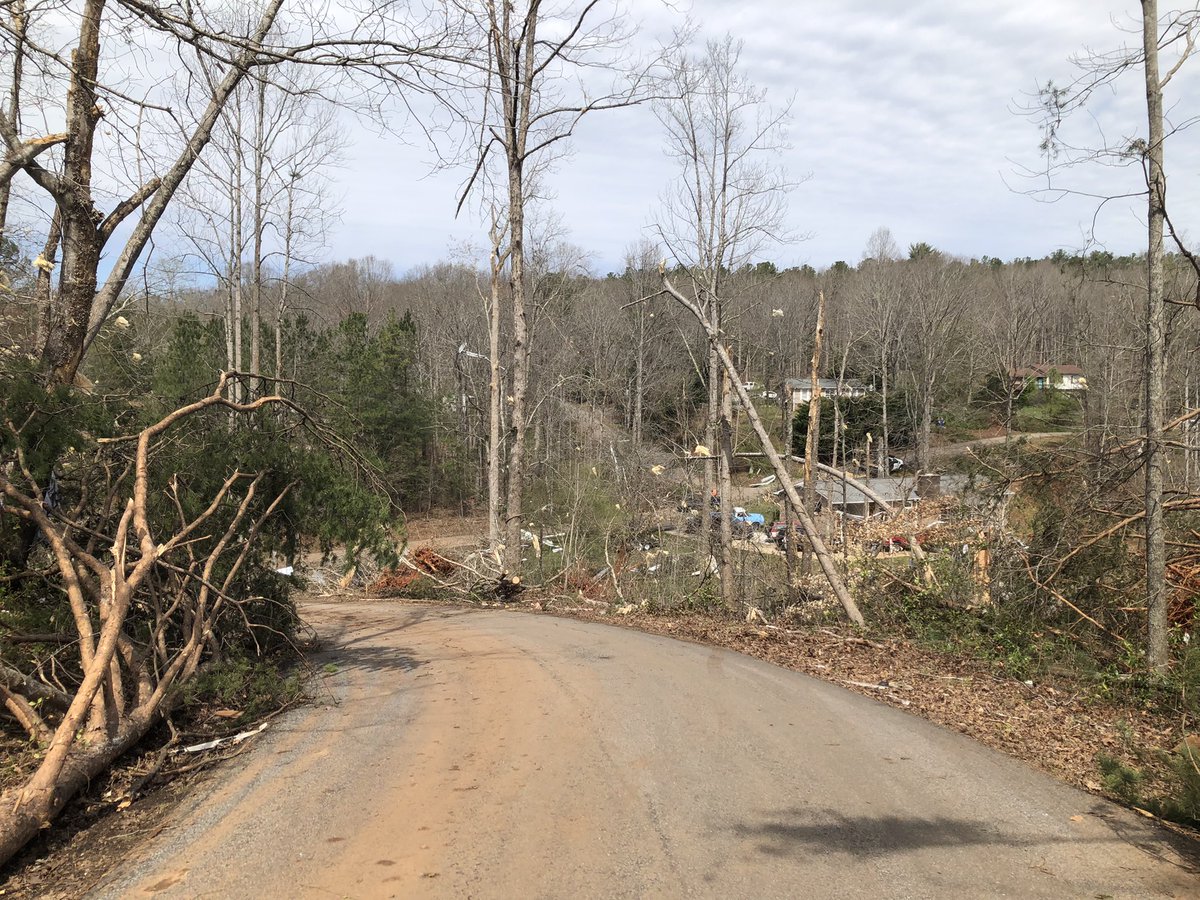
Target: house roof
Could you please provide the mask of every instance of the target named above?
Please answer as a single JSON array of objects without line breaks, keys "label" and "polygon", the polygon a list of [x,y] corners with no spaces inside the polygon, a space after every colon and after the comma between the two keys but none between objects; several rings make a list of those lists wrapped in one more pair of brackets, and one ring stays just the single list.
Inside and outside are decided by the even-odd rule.
[{"label": "house roof", "polygon": [[1011,373],[1013,377],[1027,378],[1032,377],[1048,377],[1052,372],[1056,372],[1060,375],[1083,376],[1084,372],[1080,367],[1073,365],[1047,364],[1038,364],[1033,366],[1014,369]]},{"label": "house roof", "polygon": [[[907,481],[898,481],[887,478],[855,479],[863,483],[890,504],[901,504],[905,502],[918,500],[914,484]],[[833,505],[841,505],[843,497],[843,482],[839,479],[817,479],[816,492]],[[867,496],[855,486],[846,483],[844,497],[847,505],[855,505],[862,504],[868,500]],[[803,489],[804,481],[799,481],[793,486],[799,491]]]},{"label": "house roof", "polygon": [[[854,389],[865,389],[866,385],[858,379],[850,378],[840,382],[836,379],[826,378],[818,378],[818,384],[822,391],[837,391],[840,384],[843,388]],[[811,378],[798,378],[794,377],[786,379],[784,383],[788,390],[793,390],[811,388]]]}]

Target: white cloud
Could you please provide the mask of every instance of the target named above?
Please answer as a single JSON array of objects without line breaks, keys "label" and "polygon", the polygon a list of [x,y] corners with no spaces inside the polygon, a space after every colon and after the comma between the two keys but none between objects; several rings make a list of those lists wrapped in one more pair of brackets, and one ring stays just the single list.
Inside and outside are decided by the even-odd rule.
[{"label": "white cloud", "polygon": [[[1067,59],[1084,48],[1111,49],[1133,38],[1114,27],[1114,20],[1129,23],[1137,4],[1077,0],[952,3],[918,0],[901,5],[885,0],[849,0],[836,4],[770,2],[766,0],[693,0],[690,12],[706,37],[730,32],[746,41],[743,59],[751,76],[779,101],[796,94],[787,165],[793,175],[813,174],[792,196],[792,225],[813,239],[774,253],[776,260],[826,265],[836,259],[858,260],[868,235],[879,225],[890,226],[901,243],[924,241],[961,255],[1040,256],[1057,247],[1081,247],[1098,204],[1095,199],[1067,197],[1049,206],[1019,193],[1038,184],[1021,178],[1020,166],[1039,167],[1037,127],[1017,111],[1047,79],[1066,83],[1075,73]],[[450,245],[482,236],[482,227],[469,213],[453,218],[458,175],[429,173],[429,152],[421,143],[408,146],[362,133],[349,152],[350,162],[339,176],[345,195],[344,225],[332,243],[336,256],[373,254],[393,260],[399,269],[446,256]],[[654,116],[643,108],[596,114],[579,128],[572,155],[561,162],[551,182],[556,206],[573,242],[592,252],[600,271],[618,267],[624,248],[639,237],[672,173]],[[1097,120],[1080,115],[1064,133],[1084,143],[1127,136],[1142,130],[1140,85],[1134,77],[1117,94],[1098,94],[1093,105]],[[1200,135],[1182,134],[1167,148],[1172,197],[1180,216],[1200,200],[1195,177],[1200,166]],[[1097,238],[1118,252],[1135,251],[1143,237],[1137,199],[1109,204],[1097,221]],[[1101,196],[1138,188],[1139,172],[1092,167],[1069,173],[1061,184]],[[1170,85],[1177,119],[1193,113],[1186,98],[1194,94],[1200,60]],[[645,12],[659,29],[670,20],[657,5]]]}]

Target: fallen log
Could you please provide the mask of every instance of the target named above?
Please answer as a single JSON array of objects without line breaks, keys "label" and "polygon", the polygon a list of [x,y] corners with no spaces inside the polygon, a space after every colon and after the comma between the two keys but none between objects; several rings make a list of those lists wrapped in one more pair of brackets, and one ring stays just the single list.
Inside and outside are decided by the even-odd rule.
[{"label": "fallen log", "polygon": [[517,596],[525,590],[525,586],[521,580],[520,576],[506,571],[501,573],[496,584],[495,591],[498,597],[503,601],[508,602],[516,599]]},{"label": "fallen log", "polygon": [[71,705],[71,696],[51,685],[44,683],[0,662],[0,685],[32,701],[41,701],[63,711]]}]

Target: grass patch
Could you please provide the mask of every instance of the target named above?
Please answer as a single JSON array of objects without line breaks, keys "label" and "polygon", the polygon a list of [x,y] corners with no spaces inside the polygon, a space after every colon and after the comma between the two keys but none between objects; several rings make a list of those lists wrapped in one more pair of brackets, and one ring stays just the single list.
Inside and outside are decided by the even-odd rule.
[{"label": "grass patch", "polygon": [[299,670],[284,671],[285,661],[281,656],[257,660],[238,658],[229,659],[211,667],[185,686],[184,701],[187,707],[207,706],[239,710],[242,714],[236,721],[251,721],[294,703],[303,695],[303,672]]}]

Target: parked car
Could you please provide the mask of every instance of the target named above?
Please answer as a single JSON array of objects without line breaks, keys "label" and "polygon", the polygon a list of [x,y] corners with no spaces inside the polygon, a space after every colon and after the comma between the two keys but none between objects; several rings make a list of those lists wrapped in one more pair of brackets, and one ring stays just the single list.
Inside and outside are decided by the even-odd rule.
[{"label": "parked car", "polygon": [[761,392],[760,397],[761,399],[774,400],[778,399],[779,395],[777,391],[771,390],[765,390]]},{"label": "parked car", "polygon": [[753,529],[765,528],[765,518],[762,514],[754,513],[750,513],[742,507],[734,507],[732,517],[734,522],[750,526]]},{"label": "parked car", "polygon": [[[789,537],[789,532],[783,520],[779,520],[772,525],[768,532],[768,539],[777,545],[780,550],[786,550]],[[791,536],[799,536],[801,532],[799,523],[792,521],[790,530]]]}]

